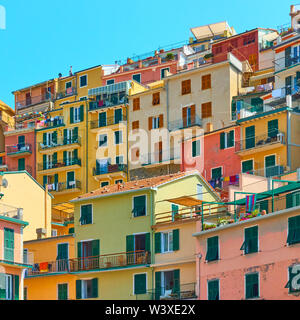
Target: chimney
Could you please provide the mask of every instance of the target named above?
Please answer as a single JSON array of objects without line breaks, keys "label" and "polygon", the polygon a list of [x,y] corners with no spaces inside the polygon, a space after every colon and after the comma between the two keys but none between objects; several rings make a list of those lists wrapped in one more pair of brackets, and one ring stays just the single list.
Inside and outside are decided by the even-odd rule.
[{"label": "chimney", "polygon": [[58,76],[60,79],[62,77],[62,73],[59,73]]},{"label": "chimney", "polygon": [[292,15],[295,11],[295,7],[296,6],[292,5],[290,7],[290,15]]},{"label": "chimney", "polygon": [[69,75],[72,76],[73,75],[72,70],[72,66],[70,66],[70,68]]},{"label": "chimney", "polygon": [[46,229],[42,228],[38,228],[37,230],[36,228],[37,238],[37,239],[41,239],[45,237],[46,235]]}]

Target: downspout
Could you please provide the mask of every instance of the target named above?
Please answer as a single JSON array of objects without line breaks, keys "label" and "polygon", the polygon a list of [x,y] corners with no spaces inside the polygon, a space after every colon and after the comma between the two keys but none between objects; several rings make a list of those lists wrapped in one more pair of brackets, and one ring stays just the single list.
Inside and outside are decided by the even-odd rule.
[{"label": "downspout", "polygon": [[86,179],[85,177],[86,185],[86,194],[88,191],[88,166],[89,168],[88,163],[88,103],[89,99],[88,99],[84,102],[86,102],[86,161],[85,159],[86,165]]},{"label": "downspout", "polygon": [[166,100],[167,116],[167,127],[170,132],[169,123],[169,87],[168,89],[169,82],[170,81],[166,80]]},{"label": "downspout", "polygon": [[291,114],[289,110],[287,112],[287,164],[291,171]]},{"label": "downspout", "polygon": [[[157,190],[153,188],[151,188],[150,193],[150,203],[151,219],[150,217],[151,222],[151,226],[155,225],[154,224],[154,192]],[[151,264],[154,264],[155,262],[155,258],[154,260],[155,255],[154,244],[154,232],[153,228],[151,228],[151,232],[152,248],[151,260]],[[154,291],[153,290],[155,290],[154,285],[154,268],[152,267],[152,295]]]},{"label": "downspout", "polygon": [[127,155],[127,181],[130,181],[129,164],[128,157],[129,159],[128,155],[129,151],[129,138],[128,140],[129,136],[129,115],[128,108],[129,110],[129,106],[127,103],[126,108],[126,114],[127,130],[127,136],[126,141],[127,147],[126,145]]}]

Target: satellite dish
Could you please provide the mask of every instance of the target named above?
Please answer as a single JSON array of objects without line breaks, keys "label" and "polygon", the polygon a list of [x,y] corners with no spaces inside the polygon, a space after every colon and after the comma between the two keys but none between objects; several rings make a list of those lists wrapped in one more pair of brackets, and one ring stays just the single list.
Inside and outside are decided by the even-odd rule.
[{"label": "satellite dish", "polygon": [[2,181],[2,185],[5,189],[6,188],[8,187],[8,183],[7,179],[4,178]]}]

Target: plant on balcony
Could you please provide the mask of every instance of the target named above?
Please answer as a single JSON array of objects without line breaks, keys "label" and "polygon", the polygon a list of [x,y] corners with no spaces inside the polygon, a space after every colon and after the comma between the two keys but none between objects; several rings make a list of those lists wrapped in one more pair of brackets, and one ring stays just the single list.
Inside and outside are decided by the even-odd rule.
[{"label": "plant on balcony", "polygon": [[172,53],[168,53],[166,56],[166,60],[169,61],[174,59],[174,54]]},{"label": "plant on balcony", "polygon": [[203,224],[203,230],[207,230],[212,229],[217,227],[217,225],[215,224]]},{"label": "plant on balcony", "polygon": [[213,57],[213,54],[211,53],[207,54],[203,57],[205,59],[209,59]]}]

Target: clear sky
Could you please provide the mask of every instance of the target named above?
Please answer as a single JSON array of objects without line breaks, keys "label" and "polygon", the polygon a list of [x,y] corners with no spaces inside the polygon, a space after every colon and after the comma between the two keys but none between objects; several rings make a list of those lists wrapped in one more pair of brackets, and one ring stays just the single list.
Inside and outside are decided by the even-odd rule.
[{"label": "clear sky", "polygon": [[273,28],[290,22],[289,11],[291,2],[287,0],[253,0],[249,1],[237,0],[226,1],[222,0],[207,1],[203,0],[174,0],[170,1],[154,0],[150,1],[138,0],[125,1],[121,0],[108,1],[102,0],[0,0],[0,5],[6,9],[6,30],[0,30],[0,99],[14,108],[13,91],[40,82],[57,77],[59,72],[66,76],[72,64],[73,72],[96,65],[113,63],[117,60],[124,59],[133,55],[146,53],[167,45],[186,40],[191,36],[190,28],[202,25],[226,20],[238,33],[258,27]]}]

